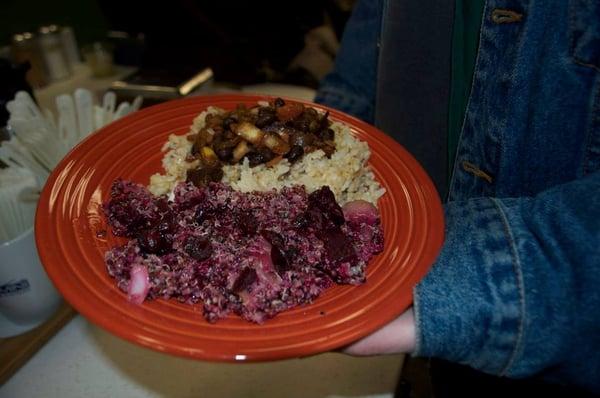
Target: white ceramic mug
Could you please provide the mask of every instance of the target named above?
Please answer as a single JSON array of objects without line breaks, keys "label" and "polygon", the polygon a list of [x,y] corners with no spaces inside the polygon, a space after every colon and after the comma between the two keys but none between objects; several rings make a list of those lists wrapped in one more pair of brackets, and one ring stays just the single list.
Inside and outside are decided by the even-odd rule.
[{"label": "white ceramic mug", "polygon": [[53,315],[63,300],[50,281],[39,259],[34,237],[33,227],[16,238],[0,244],[0,337],[6,337],[19,334],[34,328],[45,321]]}]

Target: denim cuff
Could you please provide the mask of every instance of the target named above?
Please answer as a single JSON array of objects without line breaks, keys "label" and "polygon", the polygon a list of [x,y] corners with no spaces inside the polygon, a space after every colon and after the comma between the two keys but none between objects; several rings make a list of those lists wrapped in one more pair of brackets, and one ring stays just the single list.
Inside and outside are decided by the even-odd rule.
[{"label": "denim cuff", "polygon": [[334,108],[354,116],[368,123],[373,123],[373,103],[363,96],[357,94],[351,89],[338,88],[340,84],[326,84],[328,78],[331,79],[335,77],[329,76],[317,93],[315,98],[315,102]]},{"label": "denim cuff", "polygon": [[432,356],[467,365],[493,375],[505,375],[512,365],[522,337],[523,307],[523,284],[519,260],[507,220],[499,202],[489,198],[479,198],[459,203],[450,202],[445,206],[446,224],[446,241],[438,259],[428,274],[414,289],[414,307],[417,332],[415,356]]}]

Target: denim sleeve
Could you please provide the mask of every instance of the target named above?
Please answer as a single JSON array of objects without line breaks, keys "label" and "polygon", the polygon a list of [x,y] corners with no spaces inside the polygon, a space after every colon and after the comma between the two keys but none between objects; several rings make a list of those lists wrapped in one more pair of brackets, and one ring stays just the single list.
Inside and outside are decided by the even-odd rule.
[{"label": "denim sleeve", "polygon": [[340,49],[337,55],[334,70],[323,79],[318,90],[315,101],[353,115],[367,122],[372,123],[374,119],[374,108],[376,92],[376,78],[378,55],[378,46],[381,28],[382,10],[382,0],[361,0],[357,4],[345,28]]},{"label": "denim sleeve", "polygon": [[417,328],[417,346],[415,355],[437,357],[467,365],[490,374],[517,378],[535,376],[549,381],[576,385],[600,393],[600,171],[581,179],[550,189],[534,197],[517,199],[477,198],[462,202],[451,202],[446,205],[446,241],[439,257],[429,273],[414,290],[414,306]]}]

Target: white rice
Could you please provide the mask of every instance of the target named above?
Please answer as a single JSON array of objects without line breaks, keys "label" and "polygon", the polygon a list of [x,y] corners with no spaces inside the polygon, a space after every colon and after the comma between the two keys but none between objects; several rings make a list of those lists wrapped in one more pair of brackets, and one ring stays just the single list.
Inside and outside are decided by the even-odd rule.
[{"label": "white rice", "polygon": [[[247,158],[241,164],[224,166],[223,182],[242,192],[271,190],[298,184],[304,185],[309,193],[326,184],[334,193],[338,202],[342,205],[350,201],[360,199],[368,201],[376,205],[379,198],[385,193],[385,189],[377,182],[367,163],[370,156],[368,144],[357,139],[346,125],[334,121],[330,127],[335,131],[335,145],[336,149],[331,158],[327,158],[324,152],[320,150],[305,154],[301,160],[291,164],[285,159],[270,167],[263,164],[251,168]],[[148,189],[155,195],[169,194],[179,181],[185,181],[187,169],[198,166],[198,161],[192,163],[184,161],[193,143],[187,139],[187,135],[197,133],[204,125],[205,116],[209,113],[224,113],[222,109],[210,107],[195,118],[189,132],[179,136],[172,134],[161,150],[166,153],[162,161],[165,173],[152,175]]]}]

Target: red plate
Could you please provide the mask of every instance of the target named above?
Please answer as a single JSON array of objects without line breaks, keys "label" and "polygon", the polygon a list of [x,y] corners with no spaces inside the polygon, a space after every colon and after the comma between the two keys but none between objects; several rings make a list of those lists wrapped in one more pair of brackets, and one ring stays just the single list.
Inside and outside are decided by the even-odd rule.
[{"label": "red plate", "polygon": [[439,197],[430,179],[411,155],[392,139],[368,124],[335,110],[312,104],[313,107],[330,110],[331,119],[348,124],[359,138],[368,142],[372,152],[370,163],[377,179],[388,191],[379,201],[385,237],[385,250],[367,266],[367,283],[359,287],[336,286],[329,289],[312,304],[287,311],[261,325],[252,324],[233,315],[214,324],[207,323],[201,315],[201,308],[160,299],[139,305],[131,304],[108,275],[103,260],[104,253],[118,241],[110,234],[103,236],[101,232],[107,228],[101,209],[114,179],[120,177],[147,184],[151,174],[161,171],[162,146],[170,133],[186,134],[194,117],[210,105],[232,110],[238,103],[255,104],[270,97],[243,95],[221,95],[197,97],[165,103],[136,112],[102,129],[82,142],[65,157],[50,176],[40,198],[35,225],[36,240],[41,259],[51,279],[67,301],[92,322],[129,341],[163,352],[200,359],[226,361],[262,361],[304,356],[338,348],[370,333],[393,319],[411,305],[413,287],[425,274],[437,255],[443,240],[443,214]]}]

